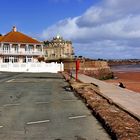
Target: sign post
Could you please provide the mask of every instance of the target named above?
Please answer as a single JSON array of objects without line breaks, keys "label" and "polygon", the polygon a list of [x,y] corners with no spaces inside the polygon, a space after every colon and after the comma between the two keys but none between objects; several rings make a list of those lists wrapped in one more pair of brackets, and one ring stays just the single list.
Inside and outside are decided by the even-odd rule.
[{"label": "sign post", "polygon": [[80,61],[78,60],[76,60],[76,82],[78,79],[78,71],[80,67]]}]

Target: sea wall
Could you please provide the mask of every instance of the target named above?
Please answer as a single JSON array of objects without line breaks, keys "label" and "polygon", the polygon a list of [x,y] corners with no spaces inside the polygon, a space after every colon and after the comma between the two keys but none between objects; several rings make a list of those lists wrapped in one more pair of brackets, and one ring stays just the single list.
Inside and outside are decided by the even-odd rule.
[{"label": "sea wall", "polygon": [[[80,67],[79,72],[87,75],[92,76],[99,79],[108,79],[113,77],[113,74],[107,62],[106,61],[102,61],[88,60],[80,60]],[[68,61],[64,62],[64,70],[66,71],[75,70],[76,64],[75,66],[75,61]]]}]

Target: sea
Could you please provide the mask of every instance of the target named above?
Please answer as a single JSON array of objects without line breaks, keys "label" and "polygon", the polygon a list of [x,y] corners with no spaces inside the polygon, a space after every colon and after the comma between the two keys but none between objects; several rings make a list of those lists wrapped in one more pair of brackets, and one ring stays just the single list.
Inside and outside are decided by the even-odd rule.
[{"label": "sea", "polygon": [[128,71],[135,72],[140,72],[140,64],[133,64],[129,65],[119,65],[111,66],[111,70],[114,72],[130,72]]}]

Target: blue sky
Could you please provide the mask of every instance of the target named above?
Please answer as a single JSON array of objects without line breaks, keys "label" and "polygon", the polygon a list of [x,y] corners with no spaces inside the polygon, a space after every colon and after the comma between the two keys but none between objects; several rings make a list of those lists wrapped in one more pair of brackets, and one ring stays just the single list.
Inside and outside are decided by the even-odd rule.
[{"label": "blue sky", "polygon": [[86,0],[3,0],[1,1],[0,16],[0,31],[3,33],[9,31],[9,30],[11,27],[11,26],[15,25],[19,27],[19,30],[23,30],[24,32],[31,33],[38,33],[42,31],[45,28],[54,24],[60,20],[62,20],[68,17],[74,17],[80,15],[89,7],[96,2],[94,1]]},{"label": "blue sky", "polygon": [[41,40],[45,40],[50,39],[58,34],[62,36],[66,39],[72,40],[76,55],[82,55],[86,57],[95,58],[140,58],[139,51],[140,53],[140,0],[78,0],[1,0],[0,17],[0,33],[4,34],[10,31],[12,26],[15,25],[17,26],[18,30]]}]

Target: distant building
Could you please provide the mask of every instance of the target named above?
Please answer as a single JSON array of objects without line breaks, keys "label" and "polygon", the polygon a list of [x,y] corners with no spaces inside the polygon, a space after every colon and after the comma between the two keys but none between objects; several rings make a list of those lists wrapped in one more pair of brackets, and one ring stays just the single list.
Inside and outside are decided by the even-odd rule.
[{"label": "distant building", "polygon": [[44,48],[45,58],[49,60],[55,60],[59,59],[72,58],[74,57],[74,50],[72,46],[72,42],[71,41],[67,41],[62,38],[63,37],[58,36],[56,37],[54,37],[53,40],[49,41],[44,41],[44,45],[45,43]]},{"label": "distant building", "polygon": [[35,39],[32,38],[22,33],[17,31],[16,27],[13,27],[12,31],[6,34],[7,35],[0,36],[0,63],[10,63],[8,62],[14,63],[18,62],[21,63],[32,62],[36,62],[38,61],[38,57],[42,56],[44,54],[43,51],[43,44]]}]

